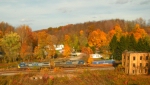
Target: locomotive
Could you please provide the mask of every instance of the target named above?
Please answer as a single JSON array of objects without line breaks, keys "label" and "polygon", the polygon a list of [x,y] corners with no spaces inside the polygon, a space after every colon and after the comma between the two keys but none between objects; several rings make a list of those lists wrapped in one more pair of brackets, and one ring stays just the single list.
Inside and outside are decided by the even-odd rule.
[{"label": "locomotive", "polygon": [[49,63],[51,62],[20,62],[22,63],[18,64],[18,68],[23,69],[28,69],[29,68],[30,69],[35,68],[39,69],[44,68],[52,68],[51,64]]}]

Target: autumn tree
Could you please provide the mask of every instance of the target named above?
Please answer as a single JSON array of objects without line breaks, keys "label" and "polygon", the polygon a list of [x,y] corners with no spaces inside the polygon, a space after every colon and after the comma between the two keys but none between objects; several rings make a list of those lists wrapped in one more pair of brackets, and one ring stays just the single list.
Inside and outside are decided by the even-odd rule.
[{"label": "autumn tree", "polygon": [[[0,43],[1,41],[1,40],[3,37],[3,33],[4,32],[0,31]],[[1,47],[1,43],[0,44]]]},{"label": "autumn tree", "polygon": [[12,62],[16,61],[17,57],[18,57],[19,53],[21,47],[20,36],[16,33],[11,32],[11,33],[4,36],[1,41],[2,47],[5,53],[9,63],[10,62],[12,61]]},{"label": "autumn tree", "polygon": [[135,23],[139,24],[140,26],[145,27],[146,23],[146,22],[143,18],[139,17],[141,18],[137,18],[135,21]]},{"label": "autumn tree", "polygon": [[44,30],[43,32],[39,32],[38,35],[38,46],[35,47],[34,52],[35,57],[42,60],[42,58],[43,60],[46,56],[44,52],[46,45],[47,47],[46,39],[48,35]]},{"label": "autumn tree", "polygon": [[71,53],[71,49],[69,45],[67,44],[64,45],[64,50],[63,55],[64,57],[68,57],[70,54]]},{"label": "autumn tree", "polygon": [[22,43],[21,49],[20,52],[20,56],[23,60],[24,62],[26,59],[26,57],[25,57],[28,50],[27,51],[27,47],[28,47],[26,43]]},{"label": "autumn tree", "polygon": [[33,50],[38,44],[38,33],[34,32],[32,32],[32,40]]},{"label": "autumn tree", "polygon": [[83,46],[84,47],[88,44],[88,40],[86,36],[85,35],[84,31],[82,30],[80,30],[79,42],[80,50]]},{"label": "autumn tree", "polygon": [[51,42],[56,45],[60,43],[58,43],[58,38],[54,35],[51,35]]},{"label": "autumn tree", "polygon": [[114,29],[113,29],[109,31],[107,36],[108,40],[109,43],[115,34],[116,33]]},{"label": "autumn tree", "polygon": [[3,33],[3,35],[8,34],[12,32],[14,32],[14,27],[9,24],[5,22],[0,22],[0,29]]},{"label": "autumn tree", "polygon": [[41,48],[37,46],[34,48],[34,59],[41,59],[41,61],[44,57],[44,53],[43,50],[39,49]]},{"label": "autumn tree", "polygon": [[88,37],[88,43],[90,47],[94,47],[98,49],[102,46],[107,45],[107,41],[106,34],[102,31],[98,29],[90,33],[90,35]]},{"label": "autumn tree", "polygon": [[113,29],[108,32],[108,37],[107,35],[108,39],[108,41],[109,43],[115,34],[116,37],[118,42],[123,34],[122,30],[119,24],[116,24],[114,28],[115,29]]},{"label": "autumn tree", "polygon": [[141,26],[138,24],[136,24],[135,28],[132,32],[137,42],[140,38],[143,38],[147,36],[147,34],[145,30],[139,27]]},{"label": "autumn tree", "polygon": [[113,29],[115,29],[115,33],[118,41],[119,41],[122,35],[122,30],[119,24],[116,24],[115,28]]},{"label": "autumn tree", "polygon": [[64,44],[68,44],[71,43],[71,37],[70,36],[66,34],[64,37]]},{"label": "autumn tree", "polygon": [[31,28],[27,25],[22,25],[16,28],[16,33],[20,36],[21,40],[21,43],[25,43],[24,42],[28,43],[32,43],[32,32]]},{"label": "autumn tree", "polygon": [[55,48],[53,43],[52,36],[50,35],[48,35],[46,39],[46,45],[48,46],[45,47],[46,57],[48,59],[53,58],[51,57],[55,57],[54,56],[56,52],[55,53]]},{"label": "autumn tree", "polygon": [[88,55],[93,53],[92,49],[89,47],[82,47],[81,52],[87,54]]},{"label": "autumn tree", "polygon": [[20,55],[23,60],[29,59],[32,55],[33,49],[33,40],[32,31],[30,27],[26,25],[23,25],[16,28],[16,33],[20,36],[21,40],[21,46]]}]

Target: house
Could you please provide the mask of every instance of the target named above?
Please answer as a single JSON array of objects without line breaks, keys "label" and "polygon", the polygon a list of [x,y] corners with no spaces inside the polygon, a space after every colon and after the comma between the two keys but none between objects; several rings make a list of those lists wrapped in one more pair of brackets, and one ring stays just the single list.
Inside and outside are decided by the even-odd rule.
[{"label": "house", "polygon": [[122,65],[125,69],[125,73],[131,75],[148,74],[148,66],[149,62],[148,62],[150,58],[150,53],[142,52],[133,52],[130,51],[122,53]]},{"label": "house", "polygon": [[65,45],[61,44],[59,45],[54,45],[55,49],[56,50],[60,52],[61,54],[63,52],[64,46]]},{"label": "house", "polygon": [[101,58],[103,57],[99,54],[90,54],[90,57],[93,58]]}]

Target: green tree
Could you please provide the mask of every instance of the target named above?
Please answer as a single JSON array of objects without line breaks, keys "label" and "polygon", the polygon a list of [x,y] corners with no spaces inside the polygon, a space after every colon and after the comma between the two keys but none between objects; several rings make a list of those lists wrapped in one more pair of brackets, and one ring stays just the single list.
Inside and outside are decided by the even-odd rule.
[{"label": "green tree", "polygon": [[150,46],[150,36],[149,35],[145,37],[146,43],[146,47],[148,52],[150,52],[150,48],[149,50]]},{"label": "green tree", "polygon": [[144,38],[145,39],[141,38],[140,38],[137,43],[137,44],[136,48],[137,46],[136,50],[139,51],[141,51],[148,52],[150,47],[147,40]]},{"label": "green tree", "polygon": [[2,47],[2,48],[4,51],[8,60],[8,62],[10,62],[13,61],[11,62],[16,61],[17,57],[19,54],[20,49],[21,47],[20,36],[16,33],[11,32],[11,33],[4,36],[1,41]]},{"label": "green tree", "polygon": [[121,60],[122,58],[122,52],[126,50],[127,46],[126,37],[124,36],[123,35],[120,39],[120,41],[117,41],[117,45],[116,50],[115,48],[113,55],[114,53],[114,59]]},{"label": "green tree", "polygon": [[78,43],[79,45],[79,40],[77,36],[77,34],[76,36],[75,34],[71,36],[71,43],[69,43],[70,47],[75,48],[73,49],[78,50],[79,46]]},{"label": "green tree", "polygon": [[117,48],[117,39],[116,35],[114,35],[110,42],[109,47],[110,45],[110,50],[112,53],[113,54],[115,49]]},{"label": "green tree", "polygon": [[81,47],[85,47],[88,43],[88,40],[86,36],[85,35],[85,34],[81,29],[79,39],[79,45],[81,50],[83,48]]},{"label": "green tree", "polygon": [[129,37],[128,48],[128,50],[131,51],[136,51],[136,49],[137,43],[135,38],[133,34]]}]

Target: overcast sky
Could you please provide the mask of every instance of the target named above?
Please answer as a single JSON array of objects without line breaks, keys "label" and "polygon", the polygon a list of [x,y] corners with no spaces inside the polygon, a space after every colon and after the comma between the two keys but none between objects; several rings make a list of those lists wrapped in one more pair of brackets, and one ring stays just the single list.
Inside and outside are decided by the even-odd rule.
[{"label": "overcast sky", "polygon": [[141,17],[146,20],[150,19],[150,0],[0,0],[0,22],[3,21],[8,23],[11,25],[16,27],[24,24],[29,25],[32,29],[33,31],[43,29],[45,29],[49,27],[57,27],[69,24],[83,23],[89,21],[97,21],[107,19],[116,19],[116,18],[128,20],[134,20],[140,17]]}]

